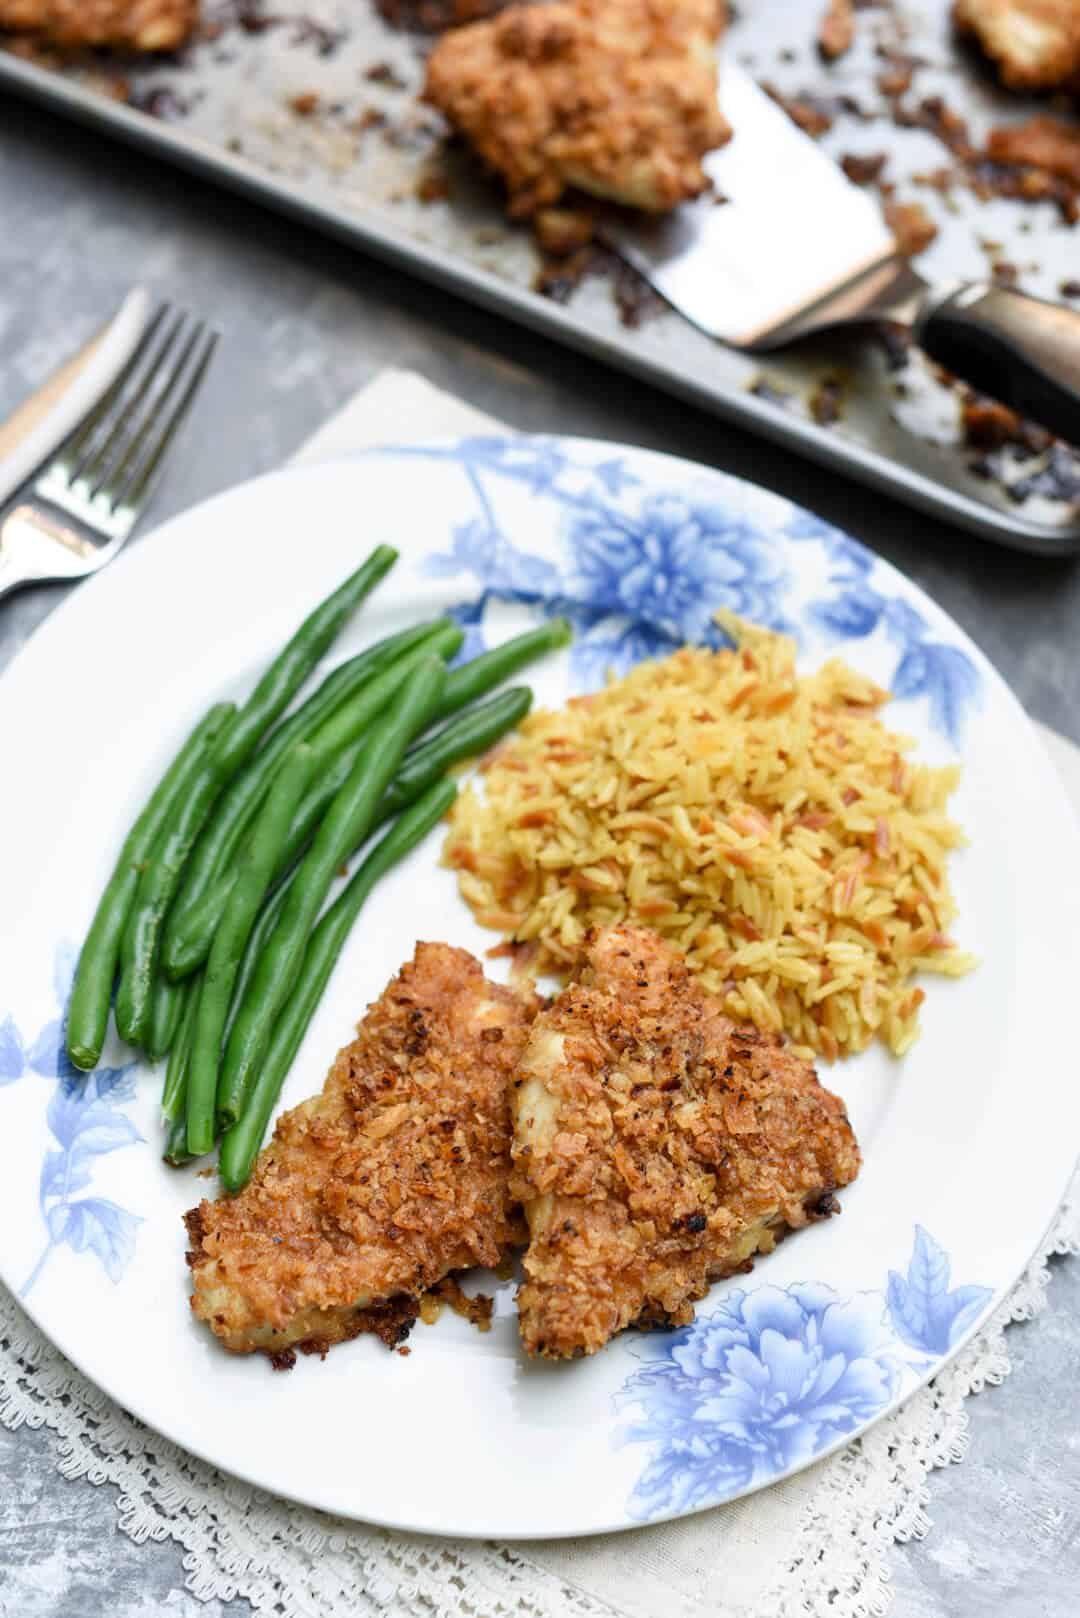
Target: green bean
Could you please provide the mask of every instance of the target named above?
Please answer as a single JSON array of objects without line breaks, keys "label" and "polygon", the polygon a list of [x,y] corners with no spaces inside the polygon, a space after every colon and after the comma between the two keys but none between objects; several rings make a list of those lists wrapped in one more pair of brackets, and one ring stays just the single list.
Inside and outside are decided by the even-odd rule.
[{"label": "green bean", "polygon": [[[316,754],[317,785],[313,790],[319,804],[316,821],[348,775],[352,766],[338,762],[346,750],[354,763],[369,727],[421,661],[435,653],[445,657],[454,655],[463,637],[457,626],[447,622],[416,647],[371,680],[349,701],[306,737]],[[195,904],[171,924],[168,969],[172,976],[181,976],[196,969],[207,957],[222,910],[236,878],[235,872],[224,871]],[[313,821],[299,844],[291,838],[280,869],[285,869],[315,827]]]},{"label": "green bean", "polygon": [[227,1047],[235,1021],[268,940],[278,924],[291,882],[296,873],[295,869],[285,881],[281,882],[267,900],[256,919],[235,980],[229,1012],[222,1040],[222,1050]]},{"label": "green bean", "polygon": [[[516,638],[448,673],[446,688],[453,691],[455,709],[481,696],[527,662],[566,643],[570,632],[565,619],[556,619]],[[217,924],[236,874],[225,870],[206,888],[200,899],[170,925],[170,953],[165,966],[172,975],[193,970],[205,959]],[[362,736],[345,747],[341,740],[347,730],[342,710],[341,723],[333,720],[334,730],[323,732],[326,749],[340,745],[342,749],[319,772],[298,810],[283,855],[283,869],[305,846],[326,809],[352,768],[363,744]],[[484,740],[480,711],[476,709],[477,741],[472,743],[469,714],[462,715],[464,743],[458,752],[449,750],[457,735],[448,724],[440,735],[446,739],[447,755],[436,770],[423,776],[424,785],[452,764],[491,745],[502,732],[497,728]],[[399,791],[395,781],[394,796],[380,813],[376,824],[411,798]],[[430,744],[422,743],[403,761],[402,772],[410,770],[412,757]],[[445,692],[433,722],[450,713]],[[506,730],[519,721],[510,718]]]},{"label": "green bean", "polygon": [[406,855],[448,811],[457,795],[454,782],[443,780],[430,787],[399,818],[378,843],[319,922],[309,940],[293,991],[277,1018],[258,1075],[239,1120],[222,1136],[219,1170],[224,1184],[231,1191],[238,1191],[248,1179],[283,1084],[350,931],[372,889],[385,872]]},{"label": "green bean", "polygon": [[[372,830],[409,804],[456,763],[484,752],[524,717],[532,703],[531,689],[517,686],[463,712],[434,735],[410,748],[378,807]],[[329,803],[359,756],[362,742],[335,759],[334,766],[309,788],[298,809],[283,851],[283,866],[291,862],[308,842]]]},{"label": "green bean", "polygon": [[182,1167],[194,1160],[186,1146],[186,1116],[182,1111],[179,1116],[170,1123],[163,1153],[164,1161],[172,1167]]},{"label": "green bean", "polygon": [[447,621],[444,627],[434,633],[419,647],[407,654],[369,682],[353,701],[329,717],[308,738],[321,768],[344,748],[363,737],[373,719],[398,692],[406,679],[424,660],[436,655],[444,660],[453,658],[465,637],[457,625]]},{"label": "green bean", "polygon": [[482,754],[524,718],[531,706],[533,694],[529,687],[512,687],[479,704],[466,709],[434,735],[414,748],[406,755],[380,805],[377,818],[377,825],[412,802],[456,763]]},{"label": "green bean", "polygon": [[215,936],[199,993],[199,1004],[187,1076],[187,1147],[194,1156],[209,1152],[214,1142],[214,1113],[223,1035],[235,982],[245,949],[278,860],[279,851],[300,798],[309,781],[315,761],[314,751],[305,744],[297,744],[282,766],[256,820],[239,875]]},{"label": "green bean", "polygon": [[146,1053],[150,1061],[156,1064],[167,1055],[173,1043],[184,1008],[184,997],[181,985],[171,983],[166,978],[157,977],[152,988],[149,1028],[146,1043]]},{"label": "green bean", "polygon": [[142,1044],[147,1036],[153,987],[165,918],[195,842],[221,790],[253,752],[263,731],[281,714],[349,616],[397,558],[397,552],[380,545],[361,568],[312,613],[267,670],[246,703],[219,735],[175,813],[165,818],[143,871],[123,936],[120,951],[122,970],[115,1011],[118,1030],[129,1043]]},{"label": "green bean", "polygon": [[390,708],[371,732],[367,746],[324,818],[290,888],[278,926],[269,940],[235,1022],[226,1052],[218,1088],[218,1113],[224,1125],[235,1122],[264,1053],[277,1013],[291,990],[314,922],[338,869],[370,829],[379,802],[412,738],[427,725],[447,675],[440,660],[429,655],[416,667]]},{"label": "green bean", "polygon": [[115,1003],[116,1025],[122,1037],[133,1045],[143,1044],[147,1035],[162,924],[184,864],[222,783],[213,760],[209,758],[198,772],[187,795],[164,826],[142,870],[136,897],[121,944],[121,979]]},{"label": "green bean", "polygon": [[186,1139],[186,1117],[184,1101],[191,1045],[198,1005],[200,980],[196,978],[182,985],[181,992],[184,997],[184,1006],[179,1028],[169,1053],[161,1105],[164,1118],[171,1123],[180,1117],[184,1122]]},{"label": "green bean", "polygon": [[[532,691],[526,687],[511,687],[486,701],[463,711],[433,736],[410,748],[379,806],[373,829],[399,811],[456,763],[484,752],[525,717],[532,702]],[[330,803],[352,770],[365,744],[363,739],[337,755],[312,784],[299,805],[282,852],[281,872],[287,869],[307,845]],[[210,887],[189,918],[185,964],[197,965],[195,950],[208,952],[214,929],[235,879],[235,872],[226,872]]]},{"label": "green bean", "polygon": [[362,566],[310,614],[262,676],[230,731],[219,739],[214,756],[222,779],[227,781],[252,754],[265,730],[279,717],[359,605],[396,562],[399,553],[390,546],[378,545]]},{"label": "green bean", "polygon": [[446,626],[447,620],[431,622],[386,638],[335,669],[309,698],[275,730],[264,745],[221,795],[184,869],[182,879],[166,923],[162,946],[162,964],[167,977],[183,976],[182,956],[175,956],[177,938],[182,937],[188,912],[215,878],[226,867],[257,812],[280,761],[294,743],[316,730],[323,720],[350,700],[371,677]]},{"label": "green bean", "polygon": [[106,1034],[110,1002],[126,923],[139,886],[139,871],[164,823],[202,765],[203,759],[224,724],[236,713],[234,704],[224,703],[213,706],[189,736],[131,828],[95,912],[81,952],[70,1003],[66,1041],[68,1053],[74,1065],[84,1070],[93,1069],[99,1059]]},{"label": "green bean", "polygon": [[533,630],[528,631],[465,663],[449,673],[439,707],[432,719],[436,722],[485,694],[527,664],[547,652],[565,647],[572,639],[572,629],[566,618],[556,617]]}]

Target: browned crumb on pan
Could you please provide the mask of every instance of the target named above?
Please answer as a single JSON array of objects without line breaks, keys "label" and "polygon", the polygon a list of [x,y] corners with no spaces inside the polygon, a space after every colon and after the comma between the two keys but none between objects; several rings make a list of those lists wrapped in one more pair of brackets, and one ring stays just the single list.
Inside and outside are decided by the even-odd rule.
[{"label": "browned crumb on pan", "polygon": [[198,0],[0,0],[0,31],[26,32],[64,48],[111,47],[150,53],[172,51],[184,43],[193,31],[198,17]]},{"label": "browned crumb on pan", "polygon": [[895,240],[897,249],[902,256],[910,258],[924,251],[936,239],[938,228],[923,205],[917,202],[903,203],[891,200],[885,203],[884,214],[886,223]]},{"label": "browned crumb on pan", "polygon": [[595,214],[589,209],[560,206],[539,209],[533,217],[534,234],[542,251],[554,257],[564,258],[587,246],[591,242],[596,230]]},{"label": "browned crumb on pan", "polygon": [[514,1184],[525,1205],[531,1233],[518,1305],[523,1343],[530,1354],[562,1358],[594,1353],[616,1332],[632,1324],[685,1324],[713,1280],[749,1269],[756,1252],[769,1252],[787,1231],[838,1211],[834,1191],[856,1178],[860,1155],[840,1100],[820,1085],[812,1069],[771,1037],[731,1022],[691,976],[682,957],[645,928],[620,927],[588,936],[582,973],[535,1022],[518,1074],[514,1096]]},{"label": "browned crumb on pan", "polygon": [[960,423],[964,442],[969,446],[983,451],[999,449],[1006,445],[1012,445],[1028,454],[1041,454],[1051,446],[1052,438],[1044,429],[1026,420],[1009,407],[976,391],[966,384],[957,383],[960,400]]},{"label": "browned crumb on pan", "polygon": [[838,109],[830,99],[809,92],[798,94],[788,94],[782,91],[772,82],[763,80],[760,86],[770,97],[805,134],[816,137],[827,132],[832,128]]},{"label": "browned crumb on pan", "polygon": [[855,22],[853,0],[827,0],[827,4],[819,24],[817,40],[820,53],[825,60],[830,61],[838,59],[849,51],[854,41]]},{"label": "browned crumb on pan", "polygon": [[848,179],[854,184],[861,186],[873,185],[881,176],[887,162],[887,154],[883,152],[872,154],[848,154],[841,157],[841,166]]},{"label": "browned crumb on pan", "polygon": [[715,45],[723,26],[719,0],[558,0],[551,4],[514,5],[494,19],[451,31],[440,40],[429,59],[425,95],[507,184],[510,214],[524,217],[556,202],[568,187],[648,211],[665,211],[707,189],[702,157],[730,136],[718,107]]},{"label": "browned crumb on pan", "polygon": [[993,161],[1027,166],[1058,177],[1080,189],[1080,125],[1066,123],[1050,115],[1039,115],[1020,124],[993,128],[987,138],[987,153]]},{"label": "browned crumb on pan", "polygon": [[840,379],[830,376],[821,379],[810,394],[808,405],[812,419],[820,425],[833,425],[843,417],[844,387]]},{"label": "browned crumb on pan", "polygon": [[234,1197],[203,1202],[187,1216],[193,1286],[192,1309],[234,1353],[279,1352],[308,1343],[317,1353],[364,1330],[397,1340],[420,1295],[450,1272],[478,1265],[494,1266],[521,1237],[520,1213],[508,1192],[510,1129],[508,1086],[538,1002],[534,995],[491,984],[468,952],[440,944],[419,944],[415,956],[369,1010],[354,1042],[340,1053],[321,1093],[282,1116],[245,1189]]},{"label": "browned crumb on pan", "polygon": [[620,321],[626,327],[636,329],[665,311],[668,306],[645,278],[622,257],[600,242],[593,242],[563,258],[551,254],[534,279],[534,290],[557,303],[567,304],[584,281],[594,278],[607,278]]},{"label": "browned crumb on pan", "polygon": [[995,62],[1004,85],[1017,90],[1036,90],[1062,87],[1080,89],[1080,7],[1075,0],[955,0],[954,15],[958,29],[975,37],[985,53]]},{"label": "browned crumb on pan", "polygon": [[1004,404],[977,393],[972,393],[961,400],[961,426],[965,442],[973,447],[983,449],[999,447],[1018,438],[1021,427],[1021,418]]},{"label": "browned crumb on pan", "polygon": [[386,22],[396,29],[406,32],[432,34],[494,16],[509,4],[511,0],[375,0],[376,9]]}]

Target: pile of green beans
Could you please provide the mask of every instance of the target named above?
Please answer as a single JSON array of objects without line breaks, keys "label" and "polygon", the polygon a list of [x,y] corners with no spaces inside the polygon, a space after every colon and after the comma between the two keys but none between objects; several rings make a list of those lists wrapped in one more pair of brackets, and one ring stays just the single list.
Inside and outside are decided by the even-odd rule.
[{"label": "pile of green beans", "polygon": [[[218,703],[196,725],[132,826],[100,901],[81,953],[68,1017],[67,1046],[74,1064],[89,1071],[101,1057],[114,990],[117,1030],[156,1062],[167,1060],[162,1098],[166,1161],[178,1165],[208,1152],[221,1138],[220,1173],[230,1191],[246,1183],[285,1078],[354,922],[377,881],[423,839],[454,802],[453,767],[493,746],[527,714],[533,694],[521,686],[493,692],[525,664],[568,643],[570,626],[558,618],[448,672],[464,636],[449,618],[428,622],[387,637],[338,666],[284,719],[292,700],[356,608],[396,559],[396,552],[383,545],[310,616],[262,676],[244,706]],[[336,876],[387,821],[392,823],[324,914],[323,907]]]},{"label": "pile of green beans", "polygon": [[[429,655],[452,657],[459,648],[463,637],[459,628],[447,620],[429,628],[420,643],[405,651],[380,672],[368,676],[365,684],[332,712],[323,715],[302,733],[313,752],[316,770],[322,771],[340,752],[363,737],[371,723],[390,702],[418,663]],[[192,917],[201,914],[197,894],[193,903],[171,919],[163,962],[166,975],[175,979],[185,976],[206,957],[210,939],[203,930],[194,935],[199,942],[192,948],[191,933]],[[215,874],[226,864],[224,856],[214,868]],[[206,833],[213,838],[217,817]],[[220,918],[220,908],[215,914],[215,922]]]},{"label": "pile of green beans", "polygon": [[193,846],[219,794],[254,751],[263,733],[277,720],[359,604],[396,561],[397,552],[381,545],[348,580],[310,615],[262,677],[245,705],[221,728],[188,791],[165,822],[145,862],[121,944],[121,977],[115,1005],[116,1026],[124,1040],[140,1046],[146,1042],[163,924]]},{"label": "pile of green beans", "polygon": [[445,622],[430,623],[390,636],[335,669],[312,696],[289,716],[223,793],[188,862],[168,920],[163,949],[165,972],[171,976],[170,947],[188,912],[219,871],[229,862],[259,807],[278,766],[293,743],[310,735],[325,719],[349,702],[370,679],[445,626]]},{"label": "pile of green beans", "polygon": [[[377,811],[376,826],[407,806],[456,763],[480,754],[523,719],[531,704],[532,694],[528,688],[516,687],[465,710],[433,736],[412,750],[403,760]],[[311,786],[299,805],[281,852],[279,875],[301,854],[357,760],[364,744],[362,740],[343,750]],[[185,972],[195,970],[207,956],[237,874],[229,869],[212,884],[186,915],[172,962]]]}]

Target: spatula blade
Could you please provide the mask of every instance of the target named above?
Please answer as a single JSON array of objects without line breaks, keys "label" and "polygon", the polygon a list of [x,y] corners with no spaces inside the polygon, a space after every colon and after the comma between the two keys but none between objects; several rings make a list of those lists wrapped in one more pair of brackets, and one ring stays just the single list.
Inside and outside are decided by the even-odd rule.
[{"label": "spatula blade", "polygon": [[871,265],[894,255],[895,247],[875,198],[856,188],[833,161],[736,64],[723,63],[721,70],[720,102],[734,133],[732,140],[704,161],[715,191],[668,215],[620,226],[614,234],[620,252],[693,324],[736,347],[750,347],[800,310]]}]

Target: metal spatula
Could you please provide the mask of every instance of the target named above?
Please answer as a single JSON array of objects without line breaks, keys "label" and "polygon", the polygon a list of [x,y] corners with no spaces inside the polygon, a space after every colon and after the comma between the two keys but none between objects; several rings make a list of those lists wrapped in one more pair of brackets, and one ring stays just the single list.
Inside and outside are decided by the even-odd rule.
[{"label": "metal spatula", "polygon": [[615,233],[618,249],[686,319],[728,344],[747,351],[769,351],[827,326],[881,320],[905,323],[922,350],[960,377],[1071,442],[1080,444],[1080,312],[987,283],[929,285],[898,253],[875,198],[855,187],[831,160],[744,72],[725,62],[722,72],[722,105],[735,135],[704,164],[717,191],[669,215],[620,226]]}]

